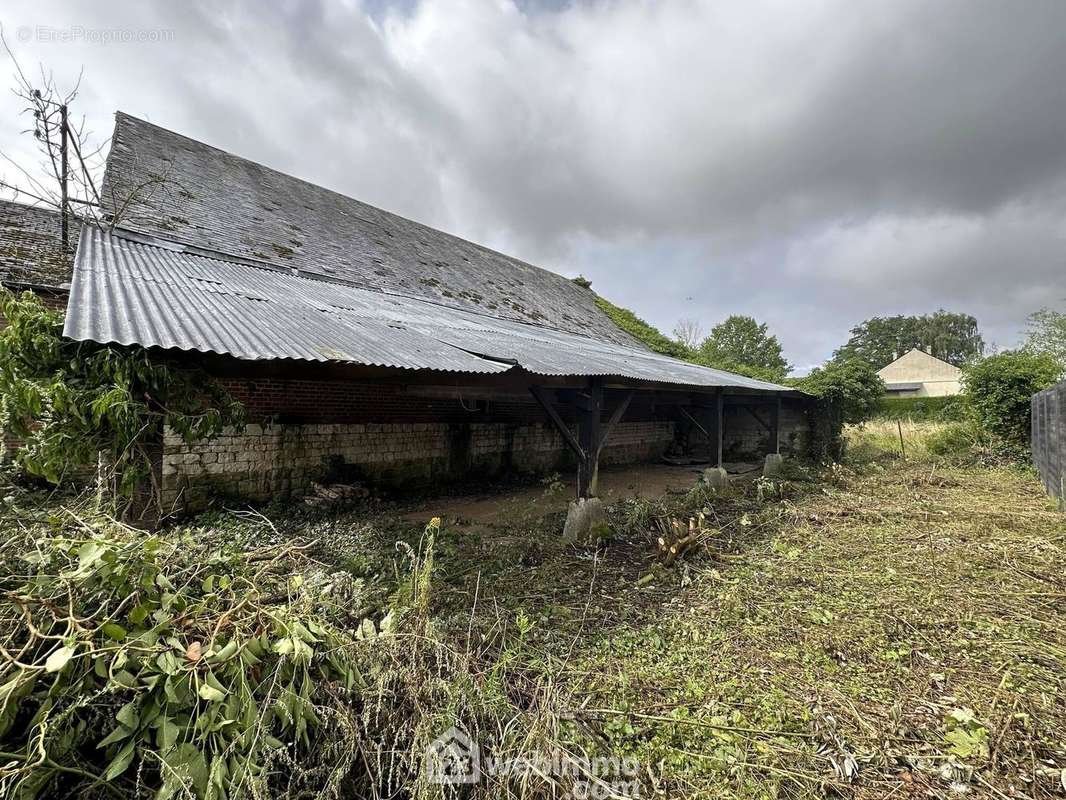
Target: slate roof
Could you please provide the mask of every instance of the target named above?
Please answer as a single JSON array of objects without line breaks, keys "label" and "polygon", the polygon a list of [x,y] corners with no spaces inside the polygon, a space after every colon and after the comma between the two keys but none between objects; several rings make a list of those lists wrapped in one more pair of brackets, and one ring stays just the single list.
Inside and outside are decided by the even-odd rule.
[{"label": "slate roof", "polygon": [[[60,215],[56,210],[0,199],[0,283],[7,285],[26,285],[55,288],[69,288],[73,267],[73,259],[64,253],[61,244]],[[69,230],[72,250],[77,243],[79,223],[72,219]]]},{"label": "slate roof", "polygon": [[228,256],[136,233],[87,227],[82,234],[63,334],[74,339],[227,354],[246,360],[291,359],[474,373],[501,373],[520,368],[542,376],[612,376],[686,386],[731,387],[764,392],[787,392],[784,387],[678,361],[652,352],[468,309],[454,309],[433,300],[373,290],[327,280],[310,272],[297,275],[275,265]]},{"label": "slate roof", "polygon": [[[117,221],[121,227],[226,254],[343,280],[358,286],[433,300],[445,306],[490,314],[501,319],[533,323],[633,347],[644,347],[616,326],[595,304],[595,294],[562,276],[293,177],[120,112],[118,113],[102,193],[105,198],[128,198],[135,187],[143,187]],[[166,178],[161,188],[149,185],[160,176]]]}]

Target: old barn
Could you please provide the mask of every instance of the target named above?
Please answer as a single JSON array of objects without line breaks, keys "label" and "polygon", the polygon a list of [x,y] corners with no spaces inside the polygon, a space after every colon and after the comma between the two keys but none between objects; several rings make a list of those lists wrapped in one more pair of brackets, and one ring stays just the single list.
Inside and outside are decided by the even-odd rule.
[{"label": "old barn", "polygon": [[598,305],[593,291],[562,276],[395,215],[121,113],[117,117],[104,183],[112,226],[83,228],[77,245],[64,333],[74,339],[158,349],[205,367],[246,407],[249,425],[208,442],[186,443],[168,430],[159,444],[158,475],[167,512],[193,512],[219,493],[259,500],[301,493],[314,481],[333,476],[393,487],[438,486],[476,476],[488,479],[577,468],[577,496],[595,494],[598,466],[658,460],[666,454],[708,463],[760,459],[768,453],[803,455],[810,443],[811,399],[789,388],[690,364],[652,352],[616,326]]}]

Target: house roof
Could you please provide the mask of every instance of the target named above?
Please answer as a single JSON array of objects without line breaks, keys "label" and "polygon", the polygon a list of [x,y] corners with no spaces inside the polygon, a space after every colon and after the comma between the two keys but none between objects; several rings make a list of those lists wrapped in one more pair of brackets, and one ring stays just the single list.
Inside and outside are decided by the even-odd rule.
[{"label": "house roof", "polygon": [[[51,209],[0,199],[0,284],[49,288],[65,288],[69,286],[73,267],[73,259],[63,251],[61,239],[61,222],[59,213]],[[71,248],[76,245],[79,225],[71,219],[70,230]]]},{"label": "house roof", "polygon": [[564,277],[426,226],[119,112],[101,192],[123,228],[237,257],[343,281],[361,287],[432,300],[444,306],[484,313],[505,320],[534,323],[619,344],[644,347],[616,326],[595,303],[595,294]]},{"label": "house roof", "polygon": [[880,369],[877,373],[885,380],[891,382],[894,377],[897,381],[901,377],[900,373],[909,370],[927,370],[932,368],[942,373],[936,377],[925,372],[919,380],[944,380],[953,379],[961,374],[961,369],[946,361],[930,354],[918,348],[913,348]]},{"label": "house roof", "polygon": [[72,339],[221,353],[248,360],[287,359],[346,362],[367,365],[477,373],[500,373],[519,368],[544,376],[615,376],[653,382],[703,387],[734,387],[756,391],[783,392],[788,388],[678,361],[641,349],[474,310],[453,308],[433,299],[366,288],[310,272],[295,273],[271,263],[240,258],[134,232],[86,227],[82,233],[64,331]]}]

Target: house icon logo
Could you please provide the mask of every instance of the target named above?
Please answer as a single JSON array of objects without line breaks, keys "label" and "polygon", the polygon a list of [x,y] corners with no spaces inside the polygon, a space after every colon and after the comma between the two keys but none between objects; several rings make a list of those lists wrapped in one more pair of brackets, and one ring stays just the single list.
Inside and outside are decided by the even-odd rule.
[{"label": "house icon logo", "polygon": [[480,750],[478,746],[465,731],[452,726],[427,746],[424,757],[424,769],[429,783],[448,785],[473,784],[478,782],[481,776],[480,759]]}]

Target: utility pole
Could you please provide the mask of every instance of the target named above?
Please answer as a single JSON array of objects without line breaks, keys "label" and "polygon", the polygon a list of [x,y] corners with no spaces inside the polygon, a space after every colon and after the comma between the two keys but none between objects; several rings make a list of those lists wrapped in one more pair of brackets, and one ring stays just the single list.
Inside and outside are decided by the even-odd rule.
[{"label": "utility pole", "polygon": [[61,241],[64,254],[69,253],[68,191],[68,145],[67,104],[60,104],[60,133],[61,139],[60,146],[61,168],[60,184],[61,206]]}]

